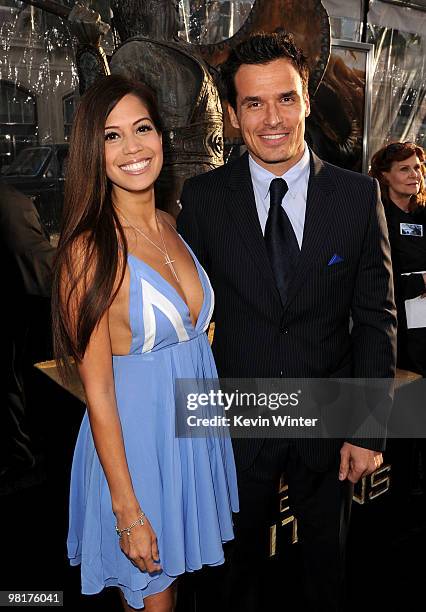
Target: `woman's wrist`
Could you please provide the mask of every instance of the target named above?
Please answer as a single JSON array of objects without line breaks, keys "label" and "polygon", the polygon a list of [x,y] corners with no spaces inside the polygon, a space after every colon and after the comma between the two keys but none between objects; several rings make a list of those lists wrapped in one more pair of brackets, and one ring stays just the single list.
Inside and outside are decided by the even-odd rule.
[{"label": "woman's wrist", "polygon": [[143,526],[145,523],[145,515],[143,511],[140,511],[136,520],[132,521],[132,523],[124,525],[119,525],[118,521],[115,528],[117,534],[121,539],[123,533],[127,533],[128,536],[130,536],[131,531],[134,527],[138,526]]},{"label": "woman's wrist", "polygon": [[139,503],[136,499],[134,500],[120,500],[119,502],[113,503],[113,512],[117,520],[118,521],[125,520],[129,518],[135,517],[141,513],[141,508]]}]

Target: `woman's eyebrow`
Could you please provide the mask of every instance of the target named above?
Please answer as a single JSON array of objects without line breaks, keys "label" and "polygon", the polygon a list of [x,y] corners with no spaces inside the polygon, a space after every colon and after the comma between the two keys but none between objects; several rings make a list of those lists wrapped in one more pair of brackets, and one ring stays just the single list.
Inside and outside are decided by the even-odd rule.
[{"label": "woman's eyebrow", "polygon": [[[151,121],[151,118],[148,116],[144,116],[140,118],[133,122],[133,126],[140,122],[144,120],[148,120]],[[120,126],[105,126],[105,129],[120,129]]]}]

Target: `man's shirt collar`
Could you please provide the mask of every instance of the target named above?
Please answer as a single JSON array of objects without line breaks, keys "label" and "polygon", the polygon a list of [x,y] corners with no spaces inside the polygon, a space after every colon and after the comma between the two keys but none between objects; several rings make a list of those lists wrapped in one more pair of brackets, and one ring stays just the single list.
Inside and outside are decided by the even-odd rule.
[{"label": "man's shirt collar", "polygon": [[[296,195],[298,186],[300,189],[300,182],[309,177],[310,165],[310,154],[308,146],[305,141],[304,146],[304,152],[302,158],[286,172],[281,177],[287,182],[289,195],[294,198]],[[252,179],[258,190],[259,194],[265,201],[269,194],[269,189],[271,180],[278,177],[258,164],[249,153],[249,166]]]}]

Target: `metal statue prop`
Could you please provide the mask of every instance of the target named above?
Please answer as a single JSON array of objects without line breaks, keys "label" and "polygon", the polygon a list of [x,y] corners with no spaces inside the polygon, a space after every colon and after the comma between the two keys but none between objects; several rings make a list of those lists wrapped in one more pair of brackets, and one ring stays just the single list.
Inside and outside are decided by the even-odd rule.
[{"label": "metal statue prop", "polygon": [[[98,15],[78,3],[71,11],[50,0],[28,0],[32,4],[56,13],[54,4],[61,9],[60,16],[68,18],[81,43],[77,57],[81,93],[101,74],[118,73],[143,81],[155,90],[165,129],[163,134],[164,166],[157,185],[157,200],[160,207],[175,215],[179,212],[179,198],[183,183],[188,177],[213,169],[223,163],[223,143],[224,117],[221,101],[215,79],[216,68],[226,59],[232,47],[255,31],[273,31],[280,29],[293,33],[297,44],[303,48],[308,57],[311,75],[309,88],[311,96],[315,94],[327,65],[330,52],[330,29],[328,16],[320,0],[308,0],[302,3],[291,0],[256,0],[246,21],[234,36],[217,44],[199,46],[185,42],[178,38],[179,23],[178,0],[111,0],[115,26],[121,39],[121,44],[112,55],[108,65],[102,52],[100,41],[105,29]],[[225,119],[225,135],[230,138],[238,136]]]},{"label": "metal statue prop", "polygon": [[164,166],[156,185],[158,205],[175,215],[179,212],[178,200],[185,180],[189,177],[215,168],[223,164],[223,111],[218,91],[208,66],[193,46],[178,39],[179,20],[178,3],[171,0],[112,0],[114,19],[122,44],[114,53],[110,62],[111,72],[121,74],[144,82],[156,92],[161,115],[165,126],[163,134]]}]

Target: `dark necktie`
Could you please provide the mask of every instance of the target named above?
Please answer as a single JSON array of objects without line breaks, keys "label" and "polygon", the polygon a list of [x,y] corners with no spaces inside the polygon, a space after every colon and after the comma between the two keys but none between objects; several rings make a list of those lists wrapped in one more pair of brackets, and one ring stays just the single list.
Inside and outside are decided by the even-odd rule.
[{"label": "dark necktie", "polygon": [[286,299],[291,276],[297,262],[300,251],[296,237],[293,228],[289,219],[281,204],[284,197],[288,190],[288,186],[284,179],[280,178],[276,178],[271,181],[270,186],[270,205],[269,212],[265,229],[265,242],[269,258],[276,283],[283,305]]}]

